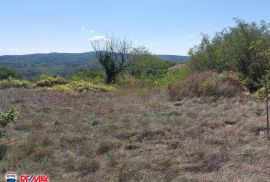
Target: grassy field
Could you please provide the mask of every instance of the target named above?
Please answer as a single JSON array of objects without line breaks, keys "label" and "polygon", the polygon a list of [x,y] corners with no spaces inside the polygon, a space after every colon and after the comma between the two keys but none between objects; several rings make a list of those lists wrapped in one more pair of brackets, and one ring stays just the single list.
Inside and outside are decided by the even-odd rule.
[{"label": "grassy field", "polygon": [[264,136],[265,122],[263,104],[241,97],[215,99],[210,97],[186,99],[179,101],[171,101],[167,96],[166,91],[154,90],[125,88],[113,93],[69,93],[53,91],[38,91],[23,89],[8,89],[0,92],[0,108],[4,111],[14,105],[20,113],[16,123],[12,123],[5,129],[6,133],[4,138],[0,139],[0,172],[13,170],[20,174],[48,174],[51,181],[140,181],[261,181],[269,181],[270,166],[269,149],[269,143]]}]

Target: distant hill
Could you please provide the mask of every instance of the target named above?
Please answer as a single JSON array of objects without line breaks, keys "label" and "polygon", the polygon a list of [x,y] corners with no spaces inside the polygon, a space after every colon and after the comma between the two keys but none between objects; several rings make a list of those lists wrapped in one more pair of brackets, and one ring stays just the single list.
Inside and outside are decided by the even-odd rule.
[{"label": "distant hill", "polygon": [[189,58],[189,56],[185,56],[173,55],[158,55],[159,58],[165,61],[169,61],[179,63],[185,63]]},{"label": "distant hill", "polygon": [[[0,56],[0,66],[5,66],[11,68],[24,78],[29,79],[39,75],[41,73],[47,73],[56,74],[62,76],[66,76],[70,75],[75,71],[81,67],[97,68],[101,67],[96,58],[94,52],[87,52],[83,53],[56,53],[40,54],[18,55],[12,55]],[[187,56],[165,55],[158,55],[162,60],[166,61],[170,61],[180,63],[187,61],[188,57]]]},{"label": "distant hill", "polygon": [[95,57],[95,52],[87,52],[85,53],[60,53],[38,54],[20,55],[16,55],[0,56],[0,66],[6,66],[11,68],[15,70],[18,74],[27,79],[32,78],[42,73],[48,73],[55,74],[63,76],[67,76],[71,74],[76,70],[81,67],[89,67],[96,68],[100,67],[100,66]]}]

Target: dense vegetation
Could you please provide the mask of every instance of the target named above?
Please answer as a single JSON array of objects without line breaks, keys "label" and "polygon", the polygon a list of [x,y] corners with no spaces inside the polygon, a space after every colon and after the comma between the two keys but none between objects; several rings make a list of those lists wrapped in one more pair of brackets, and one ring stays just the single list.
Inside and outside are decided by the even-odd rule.
[{"label": "dense vegetation", "polygon": [[242,20],[236,19],[237,26],[227,28],[222,31],[217,33],[211,40],[209,36],[204,35],[200,44],[191,49],[189,53],[191,57],[191,66],[194,70],[198,71],[207,70],[215,70],[220,73],[224,71],[232,71],[240,73],[242,76],[242,80],[245,86],[252,92],[257,90],[262,87],[262,80],[265,74],[265,70],[269,68],[269,56],[270,36],[269,25],[263,21],[259,24],[254,22],[248,23]]},{"label": "dense vegetation", "polygon": [[168,70],[171,67],[176,63],[169,62],[165,62],[158,57],[157,57],[153,55],[144,47],[138,47],[140,48],[135,48],[133,51],[133,56],[132,58],[134,63],[132,64],[128,70],[129,74],[135,77],[136,78],[140,78],[144,77],[157,79],[162,77]]},{"label": "dense vegetation", "polygon": [[[190,50],[190,61],[185,66],[181,65],[178,68],[175,62],[165,61],[159,58],[172,58],[172,56],[162,56],[158,57],[150,53],[146,48],[142,47],[135,48],[127,42],[118,40],[108,39],[114,41],[107,41],[107,47],[104,45],[105,50],[97,50],[97,53],[103,54],[102,60],[94,57],[98,54],[89,53],[74,55],[76,54],[61,54],[53,53],[47,56],[48,64],[58,65],[64,63],[62,58],[66,59],[65,65],[75,67],[85,63],[91,54],[91,60],[95,58],[97,67],[91,68],[87,65],[74,71],[67,77],[63,78],[58,74],[46,74],[40,75],[31,81],[25,81],[16,78],[16,74],[5,68],[0,69],[0,77],[2,80],[0,84],[0,88],[19,87],[33,88],[40,87],[61,90],[73,90],[86,91],[101,86],[101,88],[106,87],[103,82],[114,83],[107,88],[113,87],[137,85],[146,86],[168,87],[172,97],[179,97],[190,89],[189,95],[215,95],[213,89],[217,87],[216,95],[221,95],[221,90],[227,90],[235,93],[231,93],[225,92],[227,96],[245,91],[254,92],[258,91],[257,95],[261,97],[266,87],[264,81],[269,82],[268,75],[270,51],[270,40],[269,25],[263,21],[260,23],[247,23],[242,20],[236,19],[236,26],[227,28],[222,31],[217,33],[211,38],[204,34],[201,43]],[[32,63],[38,63],[43,66],[46,55],[33,55],[29,57],[25,56],[19,63],[25,61],[26,59]],[[72,60],[76,58],[81,59],[76,63]],[[43,56],[42,60],[37,60],[39,56]],[[105,54],[106,50],[114,50]],[[119,53],[120,48],[124,48]],[[102,70],[100,64],[104,66]],[[108,75],[113,78],[108,79]],[[172,69],[175,65],[176,69]],[[54,58],[54,61],[49,61]],[[77,85],[80,88],[76,89]],[[101,61],[99,64],[97,60]]]},{"label": "dense vegetation", "polygon": [[[171,97],[177,99],[189,96],[205,96],[228,97],[242,94],[246,87],[251,92],[257,92],[255,96],[262,95],[261,99],[265,99],[266,115],[266,137],[270,140],[269,102],[270,64],[270,25],[263,21],[259,24],[254,22],[250,23],[246,23],[244,20],[234,19],[237,25],[234,27],[230,27],[218,33],[211,39],[208,35],[203,35],[201,43],[190,50],[189,53],[191,57],[190,68],[197,73],[191,76],[187,79],[183,81],[179,81],[169,86],[169,93]],[[218,73],[212,73],[208,70],[213,70]]]},{"label": "dense vegetation", "polygon": [[16,73],[9,69],[5,67],[0,67],[0,80],[8,79],[9,77],[14,78],[18,77],[17,76]]},{"label": "dense vegetation", "polygon": [[[3,137],[4,134],[3,129],[10,123],[15,122],[17,114],[18,114],[15,108],[14,107],[10,108],[6,113],[0,113],[0,138]],[[1,150],[0,152],[1,154]]]}]

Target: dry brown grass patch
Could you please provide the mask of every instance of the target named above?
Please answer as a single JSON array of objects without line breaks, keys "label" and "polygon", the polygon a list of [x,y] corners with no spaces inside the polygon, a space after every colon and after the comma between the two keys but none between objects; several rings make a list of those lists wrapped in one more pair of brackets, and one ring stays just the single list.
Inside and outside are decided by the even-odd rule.
[{"label": "dry brown grass patch", "polygon": [[[267,181],[270,171],[268,149],[269,145],[266,140],[264,128],[265,124],[264,107],[261,103],[239,97],[197,97],[185,98],[179,101],[169,101],[164,93],[152,93],[146,98],[136,93],[125,96],[118,93],[79,93],[73,94],[54,92],[32,92],[28,90],[13,90],[4,90],[0,95],[0,107],[4,110],[13,104],[21,113],[17,122],[7,127],[6,136],[0,142],[3,146],[0,161],[0,171],[13,170],[25,174],[43,173],[50,176],[51,181],[185,181]],[[117,108],[112,113],[107,112],[109,108]]]},{"label": "dry brown grass patch", "polygon": [[199,73],[195,73],[187,78],[187,79],[179,81],[175,83],[169,85],[168,90],[168,92],[171,98],[176,99],[185,98],[183,97],[205,96],[226,97],[230,97],[235,96],[241,93],[244,89],[240,82],[231,78],[225,76],[212,71],[206,71]]}]

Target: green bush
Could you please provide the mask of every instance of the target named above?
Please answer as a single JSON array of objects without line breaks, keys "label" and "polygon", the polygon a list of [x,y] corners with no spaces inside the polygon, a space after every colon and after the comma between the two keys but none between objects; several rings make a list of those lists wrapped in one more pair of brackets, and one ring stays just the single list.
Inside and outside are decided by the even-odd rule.
[{"label": "green bush", "polygon": [[162,76],[163,77],[159,79],[158,82],[161,86],[168,86],[168,85],[180,80],[183,80],[188,77],[191,73],[191,71],[188,66],[182,66],[184,67],[177,69],[169,70]]},{"label": "green bush", "polygon": [[55,91],[72,92],[107,92],[116,91],[116,88],[110,85],[108,85],[101,83],[98,84],[90,82],[91,81],[77,80],[73,80],[68,83],[64,85],[55,85],[51,87],[43,87],[42,89]]},{"label": "green bush", "polygon": [[67,80],[63,78],[58,76],[52,76],[44,74],[42,75],[40,75],[36,82],[36,85],[39,87],[51,87],[55,85],[63,85],[69,83],[66,81]]},{"label": "green bush", "polygon": [[17,78],[16,73],[9,69],[5,67],[0,67],[0,80],[8,79],[9,77],[13,78]]},{"label": "green bush", "polygon": [[2,114],[0,114],[0,139],[3,135],[3,128],[7,126],[9,123],[14,122],[15,122],[16,118],[16,117],[18,113],[15,108],[13,108],[13,107],[9,109],[6,113]]},{"label": "green bush", "polygon": [[8,79],[2,80],[0,82],[0,89],[15,88],[29,88],[31,87],[31,83],[28,81],[24,80],[20,80],[13,78],[9,77]]},{"label": "green bush", "polygon": [[244,78],[243,81],[243,83],[246,87],[247,88],[252,92],[256,92],[258,89],[259,91],[261,87],[262,89],[262,85],[260,81],[254,81],[253,79],[246,77],[248,78]]},{"label": "green bush", "polygon": [[265,87],[261,87],[263,88],[258,89],[254,95],[255,98],[262,101],[263,100],[265,99],[266,91],[265,92]]},{"label": "green bush", "polygon": [[73,76],[73,79],[76,80],[89,80],[97,82],[101,82],[104,81],[105,77],[105,75],[104,71],[100,69],[93,68],[85,69],[87,68],[82,68],[78,70],[77,70]]},{"label": "green bush", "polygon": [[180,80],[182,80],[188,77],[191,73],[191,71],[188,66],[183,66],[182,68],[176,69],[169,69],[161,75],[159,77],[142,75],[140,77],[136,77],[129,74],[127,74],[121,77],[118,77],[117,82],[116,82],[118,86],[125,87],[135,86],[138,87],[167,87],[168,85]]},{"label": "green bush", "polygon": [[88,81],[84,81],[82,80],[80,81],[71,81],[73,82],[69,83],[69,87],[73,90],[79,92],[86,92],[90,91],[95,92],[102,92],[115,91],[116,89],[112,86],[107,85],[103,84],[99,83],[101,84],[95,84]]},{"label": "green bush", "polygon": [[263,21],[259,24],[254,22],[248,23],[242,20],[236,19],[237,26],[225,29],[221,32],[216,33],[212,40],[208,35],[204,35],[200,44],[191,49],[189,53],[191,57],[191,63],[190,61],[191,68],[195,70],[195,71],[214,70],[220,73],[227,71],[233,71],[241,73],[245,85],[252,93],[262,87],[260,83],[263,76],[265,72],[263,71],[269,67],[269,58],[265,58],[269,53],[270,39],[269,24]]},{"label": "green bush", "polygon": [[150,77],[154,79],[161,78],[168,70],[172,65],[173,67],[173,63],[168,62],[160,60],[159,58],[150,54],[141,54],[143,55],[138,55],[137,59],[132,66],[128,69],[129,74],[137,78],[142,78],[146,77],[148,78]]}]

